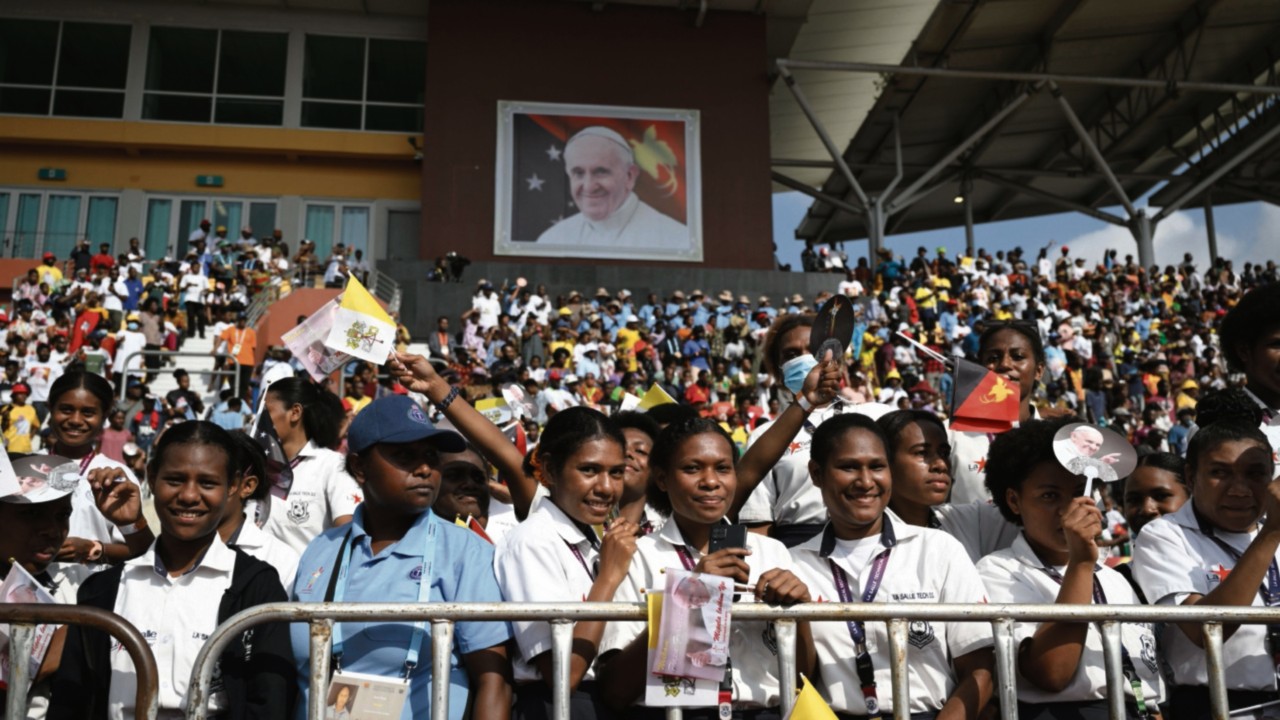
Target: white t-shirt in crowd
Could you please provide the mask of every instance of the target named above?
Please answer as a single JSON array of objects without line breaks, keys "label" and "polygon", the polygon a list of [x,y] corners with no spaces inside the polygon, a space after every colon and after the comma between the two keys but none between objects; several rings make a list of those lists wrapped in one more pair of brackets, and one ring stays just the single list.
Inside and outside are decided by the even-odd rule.
[{"label": "white t-shirt in crowd", "polygon": [[311,541],[322,532],[331,528],[337,518],[353,514],[355,508],[363,499],[363,494],[357,483],[345,470],[345,456],[308,442],[298,454],[298,463],[293,469],[293,481],[285,499],[272,495],[272,508],[264,529],[300,555]]}]

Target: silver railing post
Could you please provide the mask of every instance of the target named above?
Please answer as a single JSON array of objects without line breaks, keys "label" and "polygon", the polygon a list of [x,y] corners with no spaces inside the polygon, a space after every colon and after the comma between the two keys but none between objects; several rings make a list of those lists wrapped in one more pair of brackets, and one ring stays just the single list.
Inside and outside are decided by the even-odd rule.
[{"label": "silver railing post", "polygon": [[1206,657],[1207,678],[1209,690],[1211,715],[1214,720],[1228,720],[1229,710],[1225,674],[1226,669],[1223,648],[1224,634],[1221,622],[1205,622],[1203,626],[1204,646]]},{"label": "silver railing post", "polygon": [[328,690],[328,683],[331,665],[331,644],[333,625],[333,619],[315,619],[310,622],[310,687],[308,699],[308,720],[319,720],[324,717]]},{"label": "silver railing post", "polygon": [[777,644],[779,667],[779,681],[781,710],[780,714],[785,717],[790,713],[795,700],[795,688],[798,675],[796,654],[797,650],[797,626],[795,620],[788,618],[774,620],[775,635]]},{"label": "silver railing post", "polygon": [[10,676],[7,680],[8,688],[5,717],[15,719],[27,717],[28,688],[31,681],[30,670],[30,657],[36,626],[28,624],[10,624],[9,658]]},{"label": "silver railing post", "polygon": [[449,720],[449,700],[451,665],[454,629],[452,620],[431,620],[432,668],[431,720]]},{"label": "silver railing post", "polygon": [[683,712],[681,707],[668,707],[665,712],[665,720],[683,720]]},{"label": "silver railing post", "polygon": [[996,697],[999,703],[1002,720],[1018,720],[1018,709],[1016,653],[1015,640],[1013,633],[1013,620],[1009,618],[1000,618],[992,621],[997,672],[998,690]]},{"label": "silver railing post", "polygon": [[1124,720],[1127,716],[1125,708],[1125,684],[1123,674],[1121,624],[1114,621],[1105,621],[1100,624],[1104,654],[1104,663],[1111,720]]},{"label": "silver railing post", "polygon": [[910,697],[907,661],[907,651],[908,621],[902,618],[894,618],[887,621],[890,654],[891,684],[893,699],[893,714],[895,720],[909,720],[909,701]]},{"label": "silver railing post", "polygon": [[573,620],[559,618],[550,620],[552,637],[553,681],[553,710],[552,717],[556,720],[570,720],[570,682],[573,632],[575,625]]}]

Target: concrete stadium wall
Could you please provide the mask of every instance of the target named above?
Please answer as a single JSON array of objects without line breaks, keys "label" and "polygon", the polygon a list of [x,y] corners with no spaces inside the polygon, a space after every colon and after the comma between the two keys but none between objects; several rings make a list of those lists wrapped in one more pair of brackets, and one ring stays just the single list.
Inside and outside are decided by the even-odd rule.
[{"label": "concrete stadium wall", "polygon": [[[698,109],[701,113],[704,267],[766,269],[772,268],[772,239],[768,96],[764,15],[710,11],[702,28],[693,27],[694,14],[671,7],[639,7],[609,4],[597,12],[591,4],[556,0],[432,0],[429,8],[422,197],[423,258],[435,258],[453,249],[475,260],[493,260],[497,101],[508,100]],[[537,258],[527,263],[591,266],[600,260]],[[627,261],[605,261],[623,267]]]},{"label": "concrete stadium wall", "polygon": [[484,277],[499,287],[505,279],[513,283],[517,277],[524,277],[532,286],[546,284],[550,298],[576,289],[588,295],[603,286],[612,294],[624,288],[633,292],[633,299],[642,304],[650,291],[665,297],[677,289],[687,292],[698,288],[711,297],[727,288],[737,295],[749,295],[753,308],[760,295],[768,295],[774,307],[785,308],[784,298],[796,292],[811,300],[821,290],[833,292],[844,275],[769,271],[655,267],[631,267],[576,265],[553,265],[511,262],[477,262],[467,268],[460,283],[426,282],[425,278],[434,265],[426,262],[396,264],[385,271],[401,283],[403,294],[401,316],[413,336],[420,339],[432,330],[439,315],[449,315],[456,331],[458,315],[470,308],[477,281]]}]

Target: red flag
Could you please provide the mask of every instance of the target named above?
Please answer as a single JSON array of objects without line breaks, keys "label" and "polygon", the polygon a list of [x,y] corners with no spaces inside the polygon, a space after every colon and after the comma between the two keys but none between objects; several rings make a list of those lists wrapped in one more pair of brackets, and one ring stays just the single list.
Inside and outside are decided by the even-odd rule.
[{"label": "red flag", "polygon": [[77,317],[74,324],[72,334],[68,346],[68,353],[73,354],[79,350],[85,343],[87,339],[100,322],[101,316],[98,312],[91,310],[86,310]]},{"label": "red flag", "polygon": [[978,364],[958,358],[955,363],[951,426],[954,430],[999,433],[1009,430],[1019,420],[1020,402],[1020,390],[1016,384]]},{"label": "red flag", "polygon": [[491,538],[487,534],[479,522],[473,517],[468,517],[468,525],[470,529],[492,545],[494,544]]}]

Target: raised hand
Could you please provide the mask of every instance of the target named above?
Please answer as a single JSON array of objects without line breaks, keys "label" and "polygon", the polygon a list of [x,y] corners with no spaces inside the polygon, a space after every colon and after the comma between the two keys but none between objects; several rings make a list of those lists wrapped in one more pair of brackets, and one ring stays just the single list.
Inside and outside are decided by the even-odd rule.
[{"label": "raised hand", "polygon": [[749,579],[750,569],[745,559],[752,552],[746,548],[725,548],[702,557],[694,568],[694,572],[714,575],[731,578],[740,583],[747,583]]},{"label": "raised hand", "polygon": [[410,391],[425,394],[432,383],[438,382],[440,378],[428,360],[420,355],[395,352],[390,355],[385,365],[388,372]]},{"label": "raised hand", "polygon": [[1091,497],[1076,497],[1062,514],[1062,525],[1068,548],[1068,563],[1096,563],[1099,556],[1099,552],[1096,540],[1102,531],[1102,515]]},{"label": "raised hand", "polygon": [[635,523],[619,517],[608,528],[601,543],[599,576],[603,577],[607,575],[620,580],[628,574],[632,557],[636,549],[636,544],[639,534],[639,526]]},{"label": "raised hand", "polygon": [[97,468],[89,472],[88,481],[95,497],[95,503],[103,516],[115,525],[124,526],[135,524],[143,517],[140,488],[128,479],[123,468]]},{"label": "raised hand", "polygon": [[834,399],[839,392],[843,375],[843,363],[840,358],[835,358],[829,349],[822,359],[807,375],[802,387],[802,394],[814,407],[823,405]]}]

